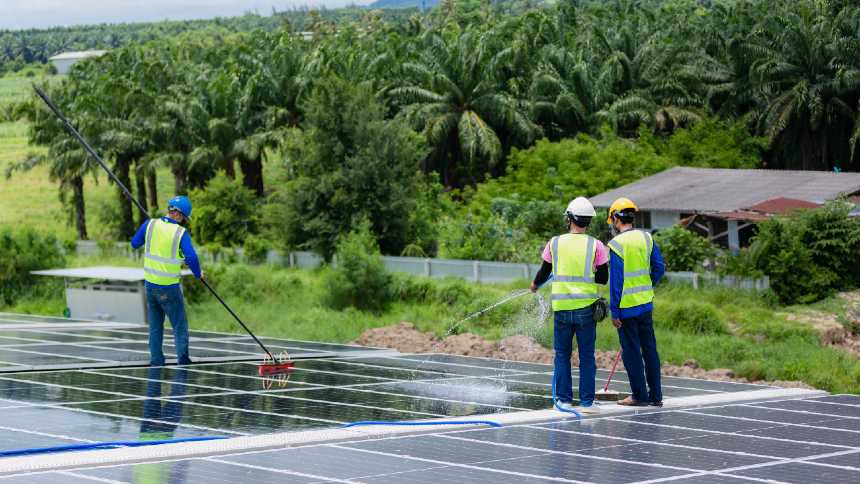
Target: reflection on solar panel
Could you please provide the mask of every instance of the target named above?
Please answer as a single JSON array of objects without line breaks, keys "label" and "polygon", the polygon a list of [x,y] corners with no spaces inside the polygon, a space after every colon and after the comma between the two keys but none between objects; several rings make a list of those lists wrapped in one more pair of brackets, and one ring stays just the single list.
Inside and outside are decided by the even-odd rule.
[{"label": "reflection on solar panel", "polygon": [[[124,440],[132,441],[212,436],[245,437],[268,443],[254,447],[205,447],[208,443],[0,458],[0,482],[140,482],[148,477],[155,482],[627,482],[860,482],[860,397],[803,390],[782,390],[756,385],[674,378],[665,378],[666,409],[625,409],[604,404],[604,415],[577,420],[549,410],[551,366],[448,355],[399,355],[362,348],[267,339],[267,343],[304,351],[311,357],[297,361],[295,371],[267,389],[253,362],[242,361],[245,341],[241,336],[202,332],[192,339],[200,351],[236,352],[234,360],[175,367],[97,367],[82,359],[74,369],[0,373],[0,450]],[[88,329],[86,323],[56,331],[0,328],[0,351],[39,347],[70,348],[59,357],[99,358],[107,352],[134,352],[145,339],[144,327]],[[431,432],[334,428],[353,421],[425,421],[439,418],[480,419],[505,423],[504,428],[445,428]],[[625,374],[621,372],[615,388],[626,389]]]},{"label": "reflection on solar panel", "polygon": [[[148,329],[144,326],[125,323],[110,323],[16,314],[0,313],[0,373],[39,370],[89,368],[103,368],[147,365],[149,358],[147,339]],[[198,362],[243,361],[262,361],[260,348],[246,336],[234,334],[198,331],[190,331],[191,358]],[[319,358],[350,354],[358,354],[379,349],[301,341],[273,340],[267,341],[271,350],[278,353],[285,351],[294,359],[314,357]],[[168,363],[175,363],[175,350],[168,330],[163,344]]]}]

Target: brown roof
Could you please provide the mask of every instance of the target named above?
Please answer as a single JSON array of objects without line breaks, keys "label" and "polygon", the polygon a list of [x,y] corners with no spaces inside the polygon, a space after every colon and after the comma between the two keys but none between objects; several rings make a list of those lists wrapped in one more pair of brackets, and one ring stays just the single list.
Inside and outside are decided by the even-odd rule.
[{"label": "brown roof", "polygon": [[820,204],[803,200],[781,197],[768,200],[754,205],[747,208],[747,210],[768,214],[783,214],[794,210],[801,209],[819,208],[822,205]]}]

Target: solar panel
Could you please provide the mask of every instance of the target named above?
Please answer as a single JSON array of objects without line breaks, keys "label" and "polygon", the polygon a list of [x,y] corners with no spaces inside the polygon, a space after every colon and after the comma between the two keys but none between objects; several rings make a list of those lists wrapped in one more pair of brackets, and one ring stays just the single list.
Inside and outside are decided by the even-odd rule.
[{"label": "solar panel", "polygon": [[[109,323],[27,315],[12,315],[0,312],[0,373],[33,370],[100,368],[147,365],[149,360],[148,330],[145,326],[125,323]],[[260,348],[247,336],[229,333],[190,331],[190,353],[192,360],[199,362],[242,361],[258,361],[262,359]],[[365,354],[369,352],[391,353],[387,350],[346,345],[265,338],[271,350],[277,353],[285,351],[294,359],[331,357],[350,354]],[[171,332],[167,328],[164,341],[165,354],[169,363],[175,362],[175,352]]]},{"label": "solar panel", "polygon": [[[767,410],[769,404],[814,405],[818,414],[828,405],[811,399],[767,402],[687,410],[652,410],[642,415],[597,417],[583,420],[512,426],[499,429],[464,430],[346,442],[326,443],[303,447],[159,463],[171,477],[196,482],[225,482],[248,478],[264,482],[314,482],[325,481],[376,482],[612,482],[760,482],[860,482],[860,440],[855,435],[853,445],[810,442],[803,435],[768,437],[727,429],[717,430],[708,422],[730,419],[749,408],[764,409],[756,416],[771,429],[800,425],[785,422],[778,410]],[[77,469],[74,475],[132,483],[138,466],[127,465],[98,469]],[[860,409],[860,396],[841,401],[855,401]],[[218,468],[218,476],[208,472]]]},{"label": "solar panel", "polygon": [[[665,399],[692,402],[683,408],[624,409],[604,403],[605,415],[578,420],[550,410],[551,366],[448,355],[401,355],[377,349],[267,338],[266,343],[305,353],[288,376],[275,382],[258,377],[255,362],[241,360],[256,357],[253,345],[240,335],[204,332],[191,336],[199,355],[222,355],[227,360],[180,367],[121,367],[139,360],[117,361],[127,353],[145,355],[145,327],[92,328],[81,322],[59,330],[23,329],[20,325],[6,332],[0,327],[0,359],[13,358],[0,377],[0,450],[122,440],[168,439],[213,436],[233,437],[332,429],[353,421],[424,421],[445,417],[513,422],[502,428],[477,428],[396,434],[390,431],[338,434],[275,450],[207,452],[206,457],[182,458],[168,453],[140,464],[126,465],[125,460],[111,461],[112,467],[77,466],[72,469],[0,476],[0,482],[136,482],[145,474],[164,482],[452,482],[760,482],[860,482],[860,396],[828,395],[803,390],[776,399],[777,389],[754,385],[666,377]],[[75,366],[48,372],[36,356]],[[41,466],[63,462],[63,456],[30,457]],[[614,387],[626,391],[624,371]],[[11,371],[31,364],[40,371]]]}]

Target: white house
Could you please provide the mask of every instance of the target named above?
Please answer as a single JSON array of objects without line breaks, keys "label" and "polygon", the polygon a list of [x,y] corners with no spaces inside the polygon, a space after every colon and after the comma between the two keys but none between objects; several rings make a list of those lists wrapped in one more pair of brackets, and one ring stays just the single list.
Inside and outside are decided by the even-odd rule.
[{"label": "white house", "polygon": [[108,51],[100,50],[90,50],[86,51],[63,52],[48,59],[54,64],[58,74],[67,74],[73,65],[77,62],[84,59],[103,55]]},{"label": "white house", "polygon": [[669,227],[683,221],[691,228],[707,236],[716,243],[732,249],[746,245],[755,230],[756,223],[770,216],[794,209],[816,206],[843,195],[852,196],[860,194],[860,173],[837,173],[833,172],[745,169],[718,169],[683,167],[675,167],[590,198],[596,208],[608,208],[616,198],[627,197],[637,204],[641,212],[636,226],[651,230]]}]

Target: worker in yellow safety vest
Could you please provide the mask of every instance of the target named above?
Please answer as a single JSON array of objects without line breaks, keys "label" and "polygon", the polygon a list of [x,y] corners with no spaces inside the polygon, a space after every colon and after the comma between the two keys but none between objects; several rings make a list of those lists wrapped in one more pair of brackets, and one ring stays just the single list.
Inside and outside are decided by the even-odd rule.
[{"label": "worker in yellow safety vest", "polygon": [[660,362],[652,320],[654,288],[665,272],[664,262],[659,248],[648,231],[634,229],[635,215],[639,208],[628,198],[618,198],[610,207],[607,221],[614,237],[608,244],[610,251],[610,307],[613,324],[618,330],[623,362],[627,372],[632,394],[617,404],[628,406],[663,406],[660,370]]},{"label": "worker in yellow safety vest", "polygon": [[162,348],[165,316],[169,317],[173,330],[178,364],[183,365],[192,363],[189,354],[189,331],[180,281],[182,264],[186,263],[196,278],[202,278],[202,274],[197,256],[189,234],[183,225],[191,217],[192,207],[190,200],[184,196],[176,196],[169,201],[167,215],[158,219],[150,219],[140,227],[131,242],[132,249],[144,248],[144,269],[149,335],[150,365],[161,366],[166,363]]},{"label": "worker in yellow safety vest", "polygon": [[[579,197],[570,202],[565,213],[565,220],[568,227],[568,233],[554,237],[546,245],[543,255],[543,263],[530,288],[534,292],[552,276],[551,302],[554,313],[554,363],[553,392],[554,406],[560,410],[591,414],[600,412],[594,403],[595,393],[596,362],[594,354],[596,338],[596,324],[593,313],[593,306],[600,297],[599,286],[608,283],[608,250],[600,241],[586,233],[592,219],[596,213],[591,203],[585,197]],[[573,407],[571,365],[572,347],[575,334],[579,353],[579,407]]]}]

